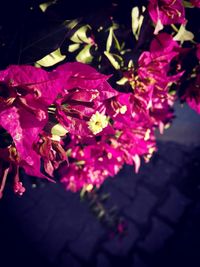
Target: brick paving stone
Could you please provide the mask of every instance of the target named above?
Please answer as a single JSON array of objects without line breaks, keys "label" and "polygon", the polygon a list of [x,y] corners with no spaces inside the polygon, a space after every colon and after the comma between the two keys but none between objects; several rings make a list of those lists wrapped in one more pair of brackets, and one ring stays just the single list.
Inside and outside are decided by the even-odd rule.
[{"label": "brick paving stone", "polygon": [[115,183],[115,186],[122,192],[126,195],[132,198],[134,197],[136,188],[137,181],[140,179],[140,176],[134,172],[134,168],[133,166],[125,165],[121,171],[113,178],[107,181],[112,181],[110,182]]},{"label": "brick paving stone", "polygon": [[108,258],[109,257],[107,257],[103,254],[101,253],[97,255],[97,262],[96,267],[112,267],[110,262]]},{"label": "brick paving stone", "polygon": [[[131,201],[129,197],[122,191],[121,192],[121,188],[117,186],[116,188],[115,184],[116,185],[118,181],[114,179],[112,182],[109,178],[109,180],[105,181],[105,186],[104,184],[102,190],[109,193],[109,197],[105,204],[109,203],[109,206],[117,206],[118,209],[122,209],[126,206],[130,205],[131,203]],[[124,183],[126,183],[126,181],[124,178]]]},{"label": "brick paving stone", "polygon": [[[44,196],[40,198],[39,202],[35,205],[34,205],[29,209],[23,211],[25,212],[22,212],[22,207],[21,209],[20,205],[26,207],[26,203],[25,204],[23,203],[27,201],[31,202],[31,199],[27,197],[19,199],[19,200],[15,201],[13,195],[9,204],[11,205],[13,204],[11,212],[11,216],[12,216],[15,223],[19,225],[27,239],[31,241],[31,243],[36,243],[41,241],[43,237],[46,233],[48,228],[51,221],[54,216],[56,208],[55,207],[55,203],[49,201],[49,195],[51,194],[45,194]],[[18,207],[19,209],[19,215],[18,212]]]},{"label": "brick paving stone", "polygon": [[156,202],[157,198],[151,193],[146,189],[144,187],[140,187],[137,192],[136,198],[133,201],[126,209],[125,207],[124,213],[128,216],[135,220],[136,222],[141,223],[147,223],[149,215]]},{"label": "brick paving stone", "polygon": [[171,187],[169,190],[169,194],[166,199],[163,205],[158,210],[160,214],[168,219],[172,222],[174,223],[178,222],[185,209],[191,201],[178,191],[175,187]]},{"label": "brick paving stone", "polygon": [[156,218],[153,218],[152,223],[152,227],[149,233],[144,240],[145,241],[141,241],[139,245],[140,247],[141,248],[150,253],[153,253],[162,248],[169,237],[171,237],[174,232],[172,228],[167,225],[167,224]]},{"label": "brick paving stone", "polygon": [[132,247],[135,243],[139,236],[139,232],[137,228],[133,223],[129,222],[128,221],[128,225],[127,234],[123,237],[119,237],[115,236],[115,237],[107,241],[103,244],[103,248],[110,253],[117,256],[126,256]]},{"label": "brick paving stone", "polygon": [[187,158],[188,157],[187,152],[189,152],[187,147],[178,145],[174,142],[167,142],[165,143],[161,142],[157,142],[158,152],[157,152],[162,158],[165,161],[170,165],[174,165],[178,167],[182,167],[183,163]]},{"label": "brick paving stone", "polygon": [[[54,206],[54,212],[49,219],[48,223],[45,227],[43,233],[40,229],[40,238],[34,244],[35,247],[40,246],[40,252],[47,256],[50,261],[54,261],[57,256],[65,243],[70,242],[76,240],[79,236],[84,226],[90,218],[90,214],[88,214],[88,207],[84,203],[80,203],[79,196],[75,195],[68,199],[67,197],[61,201],[59,195],[57,197],[55,196],[51,201],[48,197],[49,202],[48,205]],[[41,210],[39,205],[36,210],[35,209],[36,214],[33,218],[33,222],[30,222],[28,226],[32,226],[32,231],[26,231],[31,235],[31,239],[34,240],[33,233],[37,231],[36,227],[38,227],[43,223],[38,223],[41,221],[41,217],[49,217],[49,208],[47,209]],[[34,219],[37,219],[36,225],[33,227]],[[29,217],[29,221],[30,221],[33,216]],[[35,236],[39,236],[38,234]]]},{"label": "brick paving stone", "polygon": [[[71,251],[80,258],[82,258],[84,260],[89,260],[92,254],[94,249],[98,242],[98,239],[103,235],[105,231],[104,230],[96,218],[91,215],[88,219],[87,223],[83,228],[82,232],[81,232],[79,237],[77,237],[77,239],[72,242],[70,242],[68,246]],[[80,216],[81,218],[81,213]]]},{"label": "brick paving stone", "polygon": [[172,180],[173,174],[177,171],[177,167],[168,163],[162,158],[157,154],[155,154],[151,161],[147,164],[143,164],[141,170],[140,168],[139,174],[145,182],[149,185],[163,189],[162,188],[167,184],[165,183],[169,182],[171,178]]},{"label": "brick paving stone", "polygon": [[[9,204],[12,209],[10,212],[12,217],[22,230],[24,234],[34,248],[51,262],[54,262],[57,256],[65,243],[77,239],[84,225],[92,218],[96,223],[98,221],[91,215],[85,202],[80,202],[79,194],[64,191],[61,185],[53,187],[52,182],[45,187],[37,190],[38,189],[27,190],[26,194],[22,198],[18,199],[13,193],[8,199],[4,198]],[[38,203],[34,205],[35,201],[32,201],[30,196],[39,194],[42,189],[44,194],[39,199]],[[23,212],[21,206],[27,207],[26,201],[33,203],[33,207]],[[20,216],[18,216],[18,210],[19,208]]]},{"label": "brick paving stone", "polygon": [[[41,251],[43,255],[47,256],[50,262],[53,262],[57,257],[60,251],[66,243],[69,243],[78,238],[81,232],[82,227],[81,223],[83,222],[81,220],[80,223],[80,229],[78,223],[76,222],[75,221],[73,226],[73,221],[70,221],[69,216],[67,219],[66,215],[66,211],[64,210],[59,210],[57,214],[56,215],[56,211],[52,220],[47,229],[45,234],[39,242],[34,244],[35,246],[39,245],[40,247],[40,251]],[[79,231],[76,230],[79,229]]]}]

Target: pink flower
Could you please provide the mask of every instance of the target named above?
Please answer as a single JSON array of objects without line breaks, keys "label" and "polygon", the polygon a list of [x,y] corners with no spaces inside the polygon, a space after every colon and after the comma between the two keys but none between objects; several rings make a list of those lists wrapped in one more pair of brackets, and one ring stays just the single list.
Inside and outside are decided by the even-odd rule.
[{"label": "pink flower", "polygon": [[200,44],[197,44],[196,47],[196,55],[199,61],[200,59]]},{"label": "pink flower", "polygon": [[[10,156],[6,159],[10,166],[9,169],[14,169],[16,174],[14,181],[17,185],[19,181],[18,172],[18,168],[23,167],[27,174],[40,177],[45,177],[40,171],[40,157],[33,149],[33,144],[37,137],[39,132],[44,125],[44,121],[40,121],[35,118],[32,114],[30,114],[25,110],[21,109],[19,110],[15,107],[10,107],[0,112],[0,125],[11,137],[13,141],[7,148],[8,153],[13,156]],[[19,189],[15,192],[21,192]],[[13,155],[14,151],[15,155]]]},{"label": "pink flower", "polygon": [[166,33],[161,33],[153,40],[150,46],[150,51],[146,52],[146,51],[142,53],[139,59],[139,67],[138,72],[140,76],[144,79],[146,77],[152,79],[150,82],[158,81],[163,82],[168,82],[172,79],[173,81],[173,78],[168,75],[168,72],[170,68],[170,63],[174,57],[178,55],[179,53],[179,47],[176,41],[173,40],[172,36]]},{"label": "pink flower", "polygon": [[65,150],[64,151],[62,140],[53,140],[52,136],[48,135],[44,132],[39,135],[37,142],[34,143],[34,149],[41,157],[43,162],[44,170],[49,176],[53,177],[54,173],[54,171],[58,168],[60,164],[64,162],[68,165],[68,159]]},{"label": "pink flower", "polygon": [[41,69],[30,66],[10,66],[5,70],[0,72],[0,126],[6,133],[6,134],[11,141],[8,145],[6,139],[0,144],[6,147],[5,149],[8,156],[4,159],[6,166],[2,166],[2,181],[0,189],[1,195],[4,187],[8,172],[12,171],[14,174],[14,191],[19,194],[23,193],[24,189],[19,179],[19,167],[23,168],[27,174],[39,177],[47,177],[40,172],[41,166],[40,162],[41,156],[32,148],[37,139],[39,134],[47,123],[48,119],[48,106],[53,103],[59,93],[63,92],[63,85],[68,78],[69,73],[67,72],[61,75],[57,72],[47,72]]},{"label": "pink flower", "polygon": [[[102,120],[105,115],[105,109],[104,102],[107,100],[119,94],[111,87],[106,80],[110,77],[99,73],[93,68],[87,65],[80,63],[68,63],[59,67],[55,70],[61,74],[65,72],[71,71],[71,75],[68,81],[64,84],[65,92],[56,102],[56,116],[59,122],[72,134],[77,134],[81,136],[91,135],[94,134],[91,130],[90,123],[91,120],[96,113],[97,112],[102,115]],[[99,130],[103,130],[104,126],[103,128]]]},{"label": "pink flower", "polygon": [[69,72],[71,73],[70,78],[64,85],[64,89],[68,90],[76,88],[89,90],[97,89],[99,92],[99,97],[101,100],[109,98],[115,95],[116,93],[112,88],[107,82],[107,81],[110,76],[105,75],[98,72],[92,67],[88,65],[82,63],[76,62],[72,62],[74,63],[67,63],[59,66],[56,70],[59,74],[64,75]]},{"label": "pink flower", "polygon": [[154,33],[156,34],[161,30],[163,29],[163,25],[167,25],[179,23],[184,23],[185,21],[185,10],[181,0],[150,0],[148,7],[148,9],[150,16],[152,20],[156,25]]},{"label": "pink flower", "polygon": [[175,98],[169,93],[169,89],[171,84],[177,82],[180,78],[184,72],[176,72],[172,75],[170,75],[171,67],[171,63],[179,54],[180,49],[177,43],[173,40],[172,36],[166,33],[161,33],[152,41],[149,51],[144,51],[141,55],[138,61],[138,69],[130,70],[133,74],[128,76],[129,82],[133,89],[133,93],[130,97],[130,101],[132,113],[132,116],[136,119],[140,119],[145,122],[153,126],[159,127],[161,133],[165,124],[170,121],[173,117],[172,106],[175,100]]},{"label": "pink flower", "polygon": [[[108,99],[105,103],[106,111],[106,112],[114,121],[117,117],[119,119],[123,119],[124,116],[131,116],[130,98],[132,94],[130,93],[119,93],[118,95]],[[123,116],[120,115],[125,115]]]},{"label": "pink flower", "polygon": [[38,102],[42,102],[43,105],[47,106],[51,104],[55,99],[59,93],[63,90],[63,85],[67,80],[70,74],[70,72],[65,71],[64,75],[56,71],[48,72],[42,69],[31,66],[21,65],[11,65],[4,71],[0,71],[0,75],[1,91],[4,97],[6,93],[5,91],[6,89],[8,97],[17,98],[24,98],[28,96],[32,96],[31,100],[35,100]]},{"label": "pink flower", "polygon": [[200,8],[200,0],[190,0],[193,6]]},{"label": "pink flower", "polygon": [[66,77],[61,76],[56,72],[47,72],[41,69],[30,66],[11,66],[7,69],[0,72],[0,88],[1,92],[0,107],[1,113],[0,124],[12,137],[17,150],[26,172],[29,174],[37,176],[42,176],[40,172],[40,157],[33,150],[32,146],[38,137],[38,135],[48,121],[48,106],[53,103],[59,93],[63,91],[62,85],[67,79],[70,73],[66,72]]},{"label": "pink flower", "polygon": [[95,186],[99,187],[108,176],[113,176],[120,170],[123,165],[122,155],[123,153],[117,149],[113,147],[106,142],[107,137],[105,139],[103,135],[101,141],[95,141],[95,139],[81,140],[74,136],[73,138],[77,146],[73,146],[73,142],[69,144],[69,148],[73,150],[69,158],[71,162],[68,168],[67,164],[60,166],[58,172],[61,178],[61,182],[65,185],[67,189],[73,191],[77,191],[83,188],[88,186],[92,187]]},{"label": "pink flower", "polygon": [[[104,134],[113,134],[114,131],[109,123],[109,118],[106,114],[105,102],[119,94],[106,81],[109,77],[99,73],[93,68],[81,63],[67,63],[50,72],[30,66],[10,66],[4,71],[0,71],[0,124],[3,134],[6,133],[6,139],[2,137],[2,141],[4,156],[1,160],[6,163],[1,166],[2,182],[0,188],[0,195],[2,195],[8,173],[12,171],[14,174],[14,192],[21,195],[25,190],[19,179],[19,168],[23,168],[27,174],[40,177],[47,177],[41,173],[41,159],[44,168],[44,172],[49,176],[53,176],[55,170],[59,168],[60,163],[63,163],[66,168],[68,168],[68,162],[64,145],[65,144],[60,137],[54,140],[51,134],[51,129],[55,122],[51,121],[54,115],[70,134],[72,139],[73,134],[78,135],[78,142],[80,142],[81,136],[87,138],[83,140],[85,142],[88,137],[93,136],[93,145],[89,140],[85,161],[87,161],[85,171],[87,179],[83,183],[79,183],[79,187],[91,182],[91,176],[93,172],[97,173],[103,171],[104,166],[99,166],[95,160],[90,166],[89,150],[93,151],[96,147],[95,135],[100,132]],[[111,163],[109,172],[103,172],[102,177],[95,181],[96,184],[100,184],[108,175],[114,175],[113,168]],[[71,169],[76,168],[77,165],[71,162]],[[102,153],[103,147],[99,146],[99,153]],[[72,141],[73,152],[75,154],[75,148]],[[78,155],[74,158],[80,161]],[[51,115],[49,118],[49,111]],[[95,159],[95,152],[93,156]]]},{"label": "pink flower", "polygon": [[198,73],[196,79],[192,81],[188,88],[187,88],[184,96],[183,97],[184,100],[186,100],[187,104],[199,114],[200,114],[200,73]]}]

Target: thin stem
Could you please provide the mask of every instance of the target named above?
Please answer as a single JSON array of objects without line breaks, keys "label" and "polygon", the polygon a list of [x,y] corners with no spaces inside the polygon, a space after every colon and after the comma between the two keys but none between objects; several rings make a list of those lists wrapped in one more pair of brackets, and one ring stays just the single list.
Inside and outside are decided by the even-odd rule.
[{"label": "thin stem", "polygon": [[0,199],[2,197],[3,191],[5,187],[6,182],[9,170],[9,166],[8,168],[4,170],[4,172],[1,184],[0,191]]},{"label": "thin stem", "polygon": [[179,31],[177,27],[173,24],[171,24],[171,26],[175,32],[178,32]]}]

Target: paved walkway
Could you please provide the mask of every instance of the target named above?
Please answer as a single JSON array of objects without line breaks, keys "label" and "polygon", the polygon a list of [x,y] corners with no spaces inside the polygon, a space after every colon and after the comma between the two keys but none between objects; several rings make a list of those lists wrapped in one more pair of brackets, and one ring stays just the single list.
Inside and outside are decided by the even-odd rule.
[{"label": "paved walkway", "polygon": [[[16,197],[8,190],[0,205],[1,218],[0,239],[0,267],[19,266],[50,267],[109,267],[113,266],[128,267],[200,267],[200,233],[199,229],[200,221],[200,146],[185,146],[177,143],[160,141],[158,152],[149,164],[143,164],[138,175],[134,175],[132,167],[126,166],[117,177],[107,180],[98,194],[102,198],[106,193],[110,193],[108,198],[103,204],[108,214],[107,223],[101,223],[91,211],[88,200],[80,200],[79,194],[74,194],[70,192],[65,192],[60,184],[40,183],[34,188],[32,188],[30,179],[25,179],[27,191],[23,198]],[[113,218],[122,218],[125,226],[125,231],[123,235],[112,234],[109,224],[113,222]]]}]

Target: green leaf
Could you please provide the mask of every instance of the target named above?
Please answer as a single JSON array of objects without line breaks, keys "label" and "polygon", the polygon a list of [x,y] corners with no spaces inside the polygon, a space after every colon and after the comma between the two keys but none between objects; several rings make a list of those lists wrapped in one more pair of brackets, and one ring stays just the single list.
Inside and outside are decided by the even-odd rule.
[{"label": "green leaf", "polygon": [[69,44],[68,51],[72,53],[78,49],[79,49],[80,45],[81,44],[71,44],[70,46]]},{"label": "green leaf", "polygon": [[130,69],[134,67],[134,63],[132,59],[130,61],[129,59],[128,68],[129,69]]},{"label": "green leaf", "polygon": [[89,30],[91,29],[89,25],[85,25],[81,27],[71,36],[70,40],[71,38],[71,42],[72,41],[76,43],[86,43],[91,44],[91,38],[87,36],[88,29]]},{"label": "green leaf", "polygon": [[123,85],[129,80],[125,77],[123,77],[115,83],[119,84],[117,85]]},{"label": "green leaf", "polygon": [[121,49],[121,48],[117,38],[115,34],[114,33],[114,27],[112,26],[111,28],[110,26],[109,33],[106,44],[106,51],[109,52],[110,52],[112,45],[114,45],[114,48],[118,50],[119,52]]},{"label": "green leaf", "polygon": [[[136,39],[137,40],[138,40],[140,32],[144,17],[141,13],[140,15],[140,11],[138,7],[134,7],[131,12],[132,22],[132,30],[134,35]],[[142,12],[146,11],[145,10],[145,8],[143,5],[142,7]]]},{"label": "green leaf", "polygon": [[66,152],[66,156],[69,157],[71,156],[72,149],[70,147]]},{"label": "green leaf", "polygon": [[65,136],[68,132],[61,124],[57,124],[53,126],[51,130],[51,134],[57,136]]},{"label": "green leaf", "polygon": [[194,8],[194,7],[191,3],[187,1],[183,1],[183,6],[186,8]]},{"label": "green leaf", "polygon": [[76,164],[78,166],[84,165],[85,163],[85,161],[83,160],[79,160],[81,161],[77,161]]},{"label": "green leaf", "polygon": [[181,25],[178,31],[178,33],[172,38],[176,41],[180,41],[181,43],[181,44],[185,41],[193,41],[194,37],[194,34],[191,32],[186,30],[185,26],[183,25]]},{"label": "green leaf", "polygon": [[121,49],[121,48],[118,40],[115,34],[114,33],[113,31],[113,38],[115,47],[119,52]]},{"label": "green leaf", "polygon": [[113,28],[111,27],[109,31],[109,33],[106,44],[106,51],[109,52],[110,52],[110,49],[112,45],[113,33]]},{"label": "green leaf", "polygon": [[109,200],[110,194],[111,193],[104,193],[100,198],[100,199],[102,202],[107,200],[108,198]]},{"label": "green leaf", "polygon": [[65,20],[63,24],[67,29],[71,29],[71,30],[77,26],[80,20],[76,19],[72,20]]},{"label": "green leaf", "polygon": [[54,51],[48,55],[47,55],[35,63],[38,64],[41,66],[45,67],[49,67],[54,65],[62,61],[66,58],[66,56],[61,54],[60,51],[60,49],[58,49]]},{"label": "green leaf", "polygon": [[101,210],[100,210],[97,216],[98,219],[102,219],[105,215],[105,211],[103,209]]},{"label": "green leaf", "polygon": [[84,188],[86,187],[83,187],[80,192],[80,198],[83,199],[87,193],[86,189]]},{"label": "green leaf", "polygon": [[110,53],[106,51],[104,51],[105,56],[107,57],[112,65],[115,69],[120,69],[121,64],[123,60],[122,57],[121,57],[118,55]]},{"label": "green leaf", "polygon": [[90,52],[90,50],[92,46],[93,45],[87,44],[89,45],[85,45],[85,46],[79,53],[76,57],[76,59],[78,62],[87,63],[91,63],[93,59],[93,57]]},{"label": "green leaf", "polygon": [[43,3],[40,4],[39,7],[42,11],[43,12],[45,12],[48,7],[54,4],[56,4],[57,0],[54,0],[50,1]]}]

